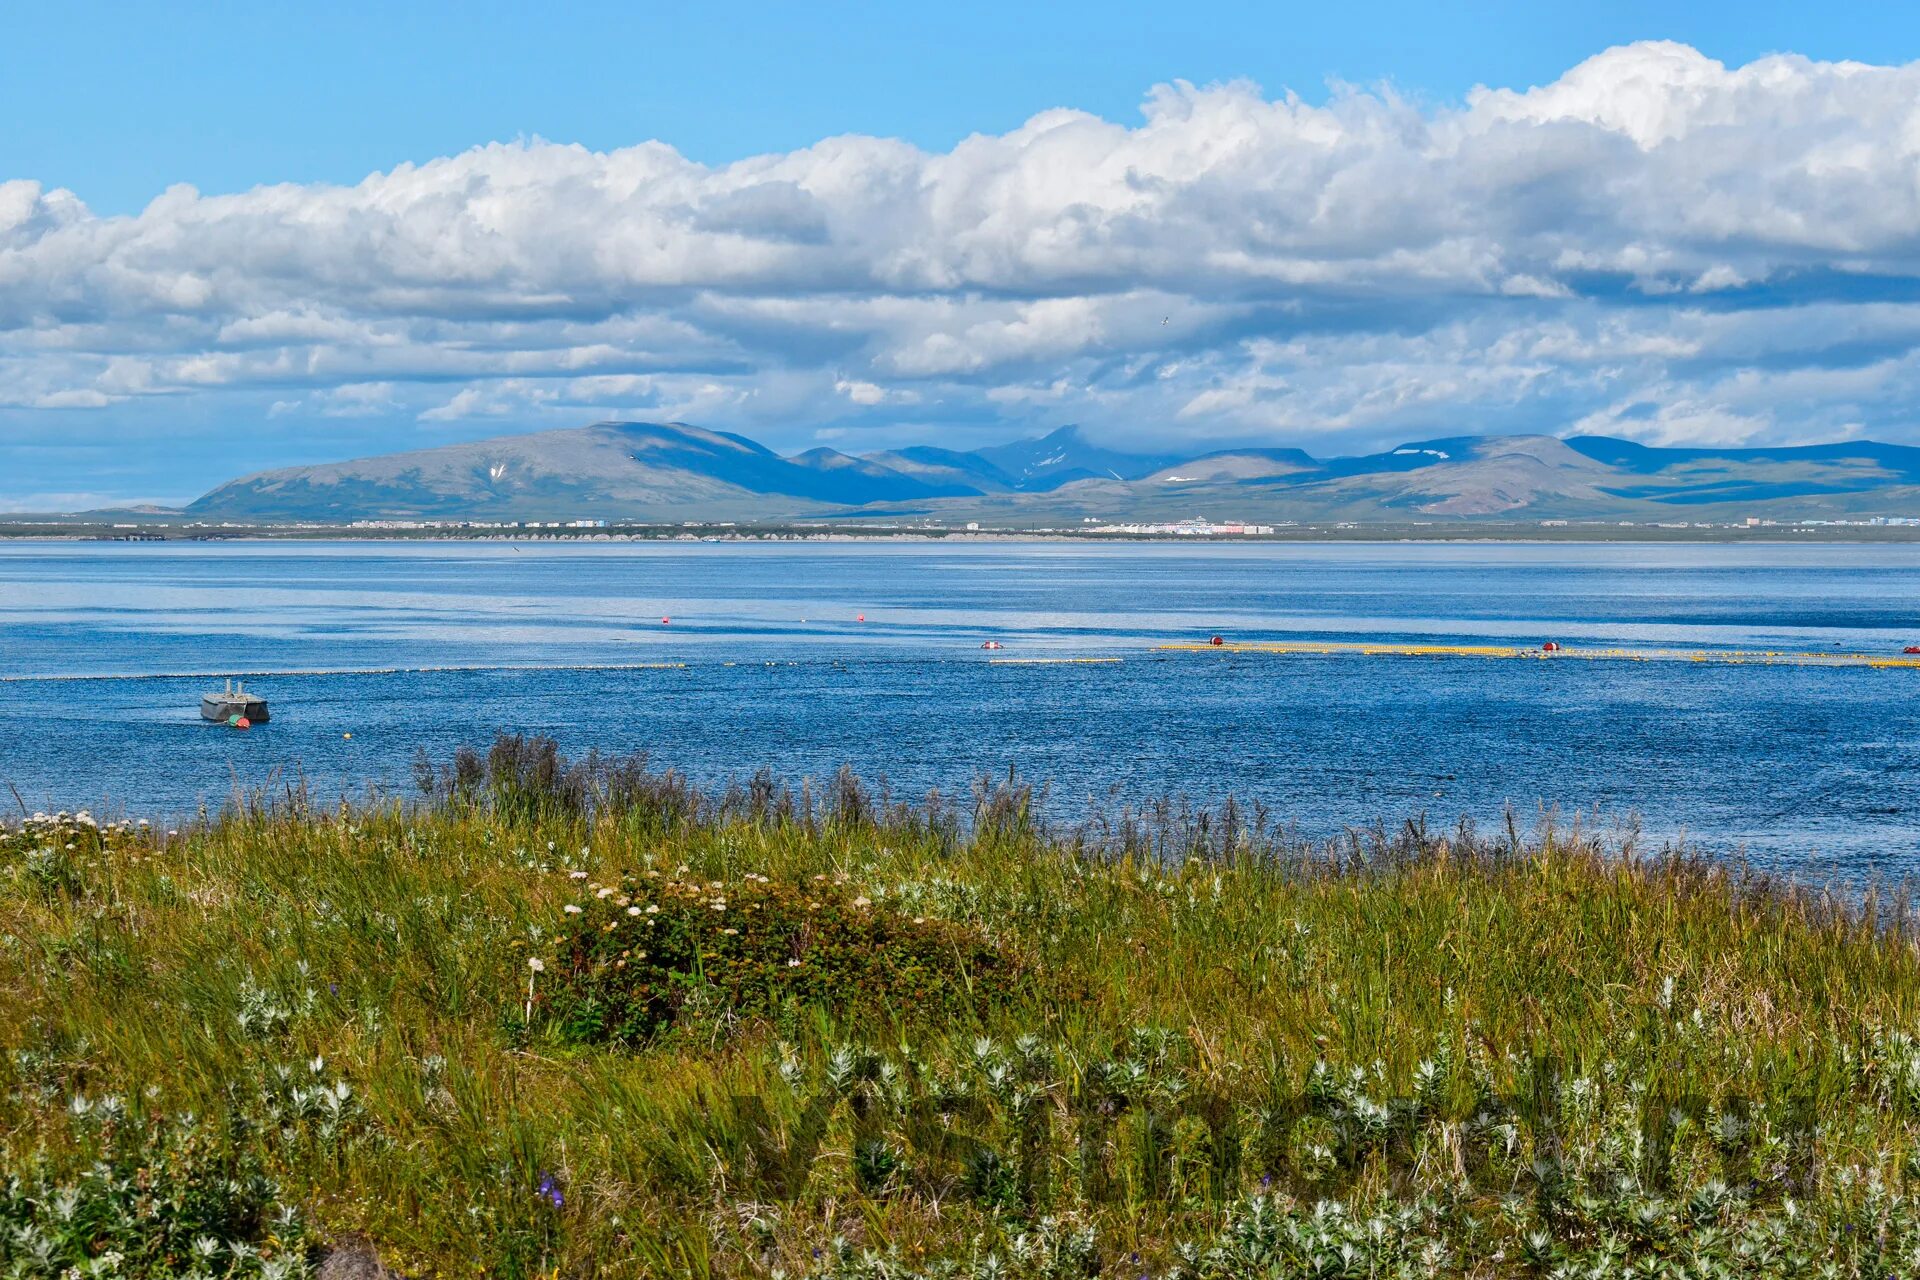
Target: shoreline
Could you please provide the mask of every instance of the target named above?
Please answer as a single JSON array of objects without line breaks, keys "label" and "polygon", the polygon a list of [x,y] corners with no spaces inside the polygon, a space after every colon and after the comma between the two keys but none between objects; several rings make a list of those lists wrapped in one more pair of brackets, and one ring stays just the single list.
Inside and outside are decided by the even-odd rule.
[{"label": "shoreline", "polygon": [[0,950],[0,976],[19,1008],[0,1036],[20,1083],[0,1097],[22,1190],[0,1208],[33,1225],[43,1203],[79,1206],[73,1258],[140,1246],[150,1228],[121,1188],[176,1206],[174,1224],[253,1257],[349,1258],[411,1274],[629,1274],[672,1274],[693,1240],[714,1273],[841,1280],[978,1276],[1043,1233],[1073,1269],[1001,1271],[1020,1280],[1124,1272],[1209,1280],[1271,1273],[1280,1246],[1366,1274],[1482,1278],[1544,1274],[1533,1258],[1599,1275],[1686,1256],[1731,1273],[1789,1275],[1804,1258],[1836,1258],[1850,1275],[1901,1274],[1920,1246],[1910,1097],[1920,959],[1906,898],[1836,895],[1577,828],[1355,828],[1328,842],[1298,840],[1251,810],[1138,814],[1085,845],[1034,820],[1030,787],[990,784],[955,809],[894,805],[847,777],[797,792],[772,781],[720,793],[663,773],[557,757],[537,739],[507,738],[431,770],[416,805],[228,812],[171,830],[71,813],[0,822],[1,924],[31,944]]},{"label": "shoreline", "polygon": [[502,543],[518,545],[646,543],[687,544],[1050,544],[1207,546],[1337,544],[1387,545],[1413,543],[1532,545],[1920,545],[1920,527],[1844,525],[1688,528],[1572,527],[1544,529],[1534,525],[1434,526],[1306,526],[1257,535],[1188,535],[1078,532],[1061,530],[889,530],[846,528],[812,529],[778,525],[756,530],[714,526],[657,531],[564,529],[518,532],[370,529],[336,526],[305,528],[250,527],[189,532],[165,525],[117,530],[102,526],[29,526],[0,520],[0,544],[145,543]]}]

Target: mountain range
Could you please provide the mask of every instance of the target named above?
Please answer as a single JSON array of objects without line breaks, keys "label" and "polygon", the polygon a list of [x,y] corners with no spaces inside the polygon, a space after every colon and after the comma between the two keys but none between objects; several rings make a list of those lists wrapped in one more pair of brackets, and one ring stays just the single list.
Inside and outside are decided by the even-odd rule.
[{"label": "mountain range", "polygon": [[1103,447],[1072,426],[1032,439],[969,451],[918,446],[855,456],[825,447],[785,457],[741,435],[677,423],[605,422],[347,461],[266,471],[222,484],[185,508],[194,517],[243,521],[345,521],[376,518],[758,522],[830,518],[931,518],[1026,526],[1069,520],[1155,521],[1196,516],[1215,519],[1384,522],[1557,518],[1649,521],[1920,515],[1920,448],[1867,442],[1768,448],[1661,448],[1608,437],[1464,436],[1408,443],[1378,454],[1323,459],[1289,448],[1236,448],[1195,454],[1126,452]]}]

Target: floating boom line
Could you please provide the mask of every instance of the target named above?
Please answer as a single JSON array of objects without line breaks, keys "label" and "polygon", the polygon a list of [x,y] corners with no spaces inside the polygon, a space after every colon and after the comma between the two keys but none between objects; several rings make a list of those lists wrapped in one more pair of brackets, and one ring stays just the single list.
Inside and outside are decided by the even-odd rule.
[{"label": "floating boom line", "polygon": [[1155,645],[1155,651],[1293,656],[1355,656],[1508,659],[1559,661],[1686,662],[1725,665],[1772,665],[1890,669],[1920,669],[1920,656],[1765,650],[1721,650],[1611,647],[1603,648],[1575,648],[1556,644],[1552,650],[1529,646],[1486,644],[1465,645],[1383,642],[1277,641],[1273,642],[1186,642]]}]

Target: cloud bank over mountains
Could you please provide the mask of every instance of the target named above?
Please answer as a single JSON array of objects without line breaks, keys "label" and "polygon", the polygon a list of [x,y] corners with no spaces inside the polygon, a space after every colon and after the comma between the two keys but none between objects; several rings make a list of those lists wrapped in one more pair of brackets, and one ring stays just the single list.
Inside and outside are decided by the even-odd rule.
[{"label": "cloud bank over mountains", "polygon": [[1682,45],[1652,43],[1607,50],[1537,89],[1477,89],[1456,105],[1411,103],[1384,89],[1340,89],[1322,106],[1240,85],[1157,87],[1131,126],[1068,110],[1046,111],[1007,135],[970,137],[943,154],[860,135],[708,168],[655,141],[604,154],[540,141],[488,146],[339,185],[279,185],[221,197],[173,187],[134,217],[97,217],[73,194],[24,179],[0,182],[0,414],[16,425],[117,411],[136,432],[188,417],[322,429],[337,418],[392,421],[398,444],[609,417],[677,418],[751,432],[778,444],[986,443],[993,435],[1075,421],[1116,442],[1238,440],[1364,448],[1402,436],[1510,430],[1604,433],[1669,444],[1920,438],[1920,68],[1817,62],[1786,54],[1730,69]]}]

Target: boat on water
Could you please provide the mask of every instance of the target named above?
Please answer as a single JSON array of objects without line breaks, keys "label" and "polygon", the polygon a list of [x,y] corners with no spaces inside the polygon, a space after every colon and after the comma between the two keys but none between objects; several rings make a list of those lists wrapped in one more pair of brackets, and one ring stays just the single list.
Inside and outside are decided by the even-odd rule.
[{"label": "boat on water", "polygon": [[203,718],[210,721],[232,724],[243,722],[250,724],[266,723],[269,718],[268,703],[264,698],[244,691],[243,683],[239,685],[228,679],[225,689],[204,694],[200,707]]}]

